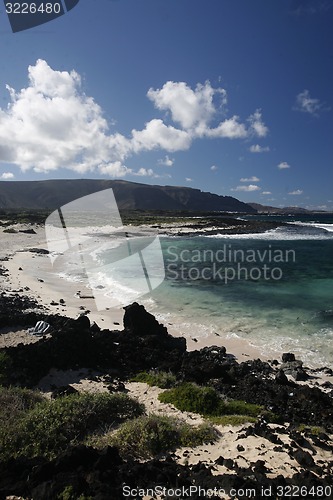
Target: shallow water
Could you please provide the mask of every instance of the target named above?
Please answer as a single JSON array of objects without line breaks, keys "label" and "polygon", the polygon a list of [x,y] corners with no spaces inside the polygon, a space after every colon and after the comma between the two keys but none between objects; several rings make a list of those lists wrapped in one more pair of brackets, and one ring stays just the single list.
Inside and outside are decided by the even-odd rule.
[{"label": "shallow water", "polygon": [[[289,225],[262,234],[232,235],[215,236],[169,237],[160,238],[164,259],[166,278],[162,284],[150,293],[137,299],[161,320],[179,325],[179,331],[192,332],[196,338],[205,337],[214,332],[226,337],[244,338],[266,354],[273,356],[277,352],[293,351],[310,366],[333,365],[333,220],[318,215],[315,220],[288,220]],[[79,270],[74,267],[66,269],[63,275],[69,279],[80,280]],[[113,286],[113,276],[102,276],[99,272],[98,279],[109,287]],[[101,265],[106,263],[110,258],[107,250],[97,255]],[[135,274],[135,268],[128,267],[123,270],[125,284],[128,276]],[[121,293],[128,294],[128,288],[118,287]],[[121,271],[116,278],[122,282]]]}]

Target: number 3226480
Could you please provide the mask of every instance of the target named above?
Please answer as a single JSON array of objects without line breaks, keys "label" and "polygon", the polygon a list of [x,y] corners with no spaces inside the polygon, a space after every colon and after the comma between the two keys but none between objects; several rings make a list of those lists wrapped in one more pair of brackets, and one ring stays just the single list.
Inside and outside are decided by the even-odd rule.
[{"label": "number 3226480", "polygon": [[22,3],[14,2],[16,3],[11,3],[7,2],[6,5],[6,13],[9,14],[36,14],[34,13],[59,14],[61,11],[61,3],[52,3],[48,2],[46,3],[42,3],[38,5],[35,3],[28,3],[26,2]]}]

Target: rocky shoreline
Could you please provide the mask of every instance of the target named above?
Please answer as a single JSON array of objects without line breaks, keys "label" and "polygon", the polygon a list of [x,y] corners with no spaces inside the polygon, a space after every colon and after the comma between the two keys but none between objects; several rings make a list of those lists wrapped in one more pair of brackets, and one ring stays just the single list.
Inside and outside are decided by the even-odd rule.
[{"label": "rocky shoreline", "polygon": [[[110,392],[126,390],[126,384],[131,377],[142,371],[168,371],[176,376],[178,383],[190,382],[215,388],[222,398],[235,399],[262,405],[266,411],[275,413],[277,423],[269,423],[263,415],[253,424],[244,425],[231,431],[237,452],[233,458],[228,457],[228,449],[218,449],[218,454],[208,460],[199,455],[197,463],[191,463],[189,450],[182,452],[187,461],[180,463],[176,450],[146,461],[122,458],[115,447],[98,450],[81,444],[70,448],[51,461],[41,457],[29,458],[25,457],[13,458],[0,464],[0,498],[7,498],[13,495],[26,499],[57,499],[67,486],[74,494],[68,498],[94,498],[99,499],[146,498],[144,492],[155,490],[156,495],[147,498],[172,498],[170,490],[178,488],[178,498],[200,498],[200,489],[213,491],[211,498],[283,498],[290,491],[303,491],[302,498],[332,498],[333,442],[333,383],[320,379],[319,374],[325,374],[330,379],[333,373],[329,367],[309,371],[290,353],[286,353],[281,361],[263,362],[258,359],[240,363],[222,347],[210,346],[197,351],[187,352],[185,339],[172,337],[160,323],[141,306],[135,303],[125,308],[123,331],[102,329],[84,314],[76,320],[57,314],[48,314],[31,300],[19,295],[11,295],[3,292],[0,298],[0,329],[13,329],[18,325],[25,330],[41,320],[51,325],[50,334],[41,337],[34,343],[0,349],[10,361],[7,367],[2,366],[2,383],[6,386],[18,386],[32,388],[53,369],[64,371],[86,369],[99,373],[99,379]],[[268,448],[273,455],[285,454],[293,465],[282,474],[275,475],[268,457]],[[248,443],[255,438],[259,448],[250,462],[245,452]],[[158,496],[159,487],[165,487],[163,495]]]}]

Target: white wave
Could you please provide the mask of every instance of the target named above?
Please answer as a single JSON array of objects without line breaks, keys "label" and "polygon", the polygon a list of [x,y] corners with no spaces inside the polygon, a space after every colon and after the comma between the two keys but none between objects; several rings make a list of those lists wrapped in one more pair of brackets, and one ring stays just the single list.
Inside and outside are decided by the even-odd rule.
[{"label": "white wave", "polygon": [[295,221],[287,223],[299,226],[309,226],[307,227],[322,229],[329,232],[333,232],[333,224],[325,224],[313,222],[307,222]]},{"label": "white wave", "polygon": [[283,240],[287,241],[298,240],[322,240],[333,239],[329,234],[313,234],[305,233],[289,232],[291,233],[275,230],[270,230],[264,233],[233,234],[203,235],[207,238],[235,239],[270,240]]}]

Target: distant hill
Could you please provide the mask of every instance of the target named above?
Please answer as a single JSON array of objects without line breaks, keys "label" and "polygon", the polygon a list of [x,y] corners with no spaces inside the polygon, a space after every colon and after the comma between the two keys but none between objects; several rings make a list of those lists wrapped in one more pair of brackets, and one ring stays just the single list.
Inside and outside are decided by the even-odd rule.
[{"label": "distant hill", "polygon": [[287,207],[279,208],[271,206],[267,206],[256,203],[248,203],[251,207],[255,209],[258,213],[266,213],[287,214],[303,214],[310,213],[312,212],[308,210],[303,208],[297,207]]},{"label": "distant hill", "polygon": [[0,181],[0,209],[15,209],[19,208],[30,209],[55,209],[69,202],[86,195],[105,189],[112,188],[119,208],[123,210],[180,210],[223,211],[255,213],[256,209],[230,196],[222,196],[187,187],[149,185],[121,180],[99,180],[81,179],[69,180],[22,181]]}]

